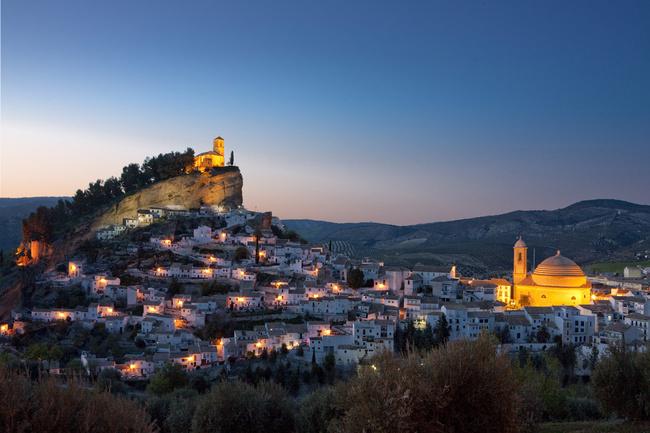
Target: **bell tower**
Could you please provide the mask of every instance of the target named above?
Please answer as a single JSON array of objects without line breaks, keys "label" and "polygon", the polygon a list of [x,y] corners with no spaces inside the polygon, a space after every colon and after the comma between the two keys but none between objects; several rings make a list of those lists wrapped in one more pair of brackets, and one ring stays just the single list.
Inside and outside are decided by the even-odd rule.
[{"label": "bell tower", "polygon": [[513,271],[513,283],[518,284],[526,278],[527,274],[527,246],[520,235],[513,248],[514,252]]},{"label": "bell tower", "polygon": [[213,150],[217,155],[216,161],[212,165],[222,167],[225,165],[225,160],[224,139],[220,136],[219,136],[213,140]]}]

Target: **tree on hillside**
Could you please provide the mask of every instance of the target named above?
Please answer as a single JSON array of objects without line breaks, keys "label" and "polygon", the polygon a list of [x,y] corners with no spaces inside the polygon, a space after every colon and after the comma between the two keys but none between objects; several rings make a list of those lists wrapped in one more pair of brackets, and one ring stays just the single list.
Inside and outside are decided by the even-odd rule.
[{"label": "tree on hillside", "polygon": [[231,151],[228,165],[231,166],[235,165],[234,164],[234,151]]},{"label": "tree on hillside", "polygon": [[391,353],[375,357],[371,365],[362,366],[357,375],[347,383],[337,388],[338,395],[333,404],[344,413],[329,422],[328,428],[320,431],[344,431],[348,433],[377,432],[453,432],[476,433],[514,433],[520,431],[519,401],[517,397],[519,385],[507,355],[496,353],[496,349],[489,336],[481,336],[477,342],[462,341],[450,343],[424,354],[411,354],[406,357],[394,357]]},{"label": "tree on hillside", "polygon": [[111,199],[119,197],[123,195],[124,193],[121,182],[118,178],[114,177],[109,177],[104,183],[104,188],[106,197]]},{"label": "tree on hillside", "polygon": [[259,265],[260,257],[259,242],[260,238],[262,235],[261,231],[257,228],[254,234],[255,240],[255,263]]},{"label": "tree on hillside", "polygon": [[94,213],[110,204],[124,195],[132,193],[153,183],[186,173],[188,168],[192,166],[194,158],[194,151],[190,147],[184,152],[173,152],[146,159],[141,166],[135,163],[130,164],[124,167],[119,178],[111,177],[104,181],[99,179],[88,184],[87,189],[78,189],[71,201],[61,200],[53,207],[40,207],[23,220],[23,242],[37,240],[49,243],[55,238],[55,228],[58,236],[82,216]]},{"label": "tree on hillside", "polygon": [[125,193],[129,193],[133,192],[142,187],[143,183],[143,179],[141,175],[139,164],[135,163],[132,163],[122,168],[122,173],[120,177],[120,181],[125,192]]},{"label": "tree on hillside", "polygon": [[172,297],[181,292],[182,292],[183,288],[182,283],[181,285],[177,278],[173,277],[171,281],[167,290],[167,294],[171,297]]},{"label": "tree on hillside", "polygon": [[650,352],[631,352],[622,347],[613,346],[609,348],[610,355],[600,360],[597,365],[593,374],[592,379],[596,396],[608,412],[613,412],[620,416],[633,420],[650,420],[650,358]]},{"label": "tree on hillside", "polygon": [[25,375],[0,367],[0,431],[9,433],[30,431],[44,433],[76,432],[81,433],[101,432],[112,433],[126,432],[135,433],[152,433],[158,431],[145,410],[132,399],[120,398],[109,393],[90,389],[84,384],[75,380],[68,380],[63,387],[59,381],[43,375],[34,381]]},{"label": "tree on hillside", "polygon": [[445,314],[442,315],[436,324],[433,330],[434,337],[436,344],[440,344],[444,345],[448,341],[450,334],[450,326],[448,322]]},{"label": "tree on hillside", "polygon": [[294,431],[294,410],[293,403],[286,393],[279,385],[263,382],[256,386],[241,382],[226,382],[215,383],[210,392],[199,399],[194,415],[192,425],[192,432],[199,433],[240,433],[257,432],[280,433]]},{"label": "tree on hillside", "polygon": [[235,250],[233,259],[238,262],[249,258],[249,252],[247,248],[242,246],[240,247],[239,247]]},{"label": "tree on hillside", "polygon": [[347,281],[349,286],[354,289],[358,289],[363,286],[365,282],[364,275],[361,270],[357,268],[353,268],[348,272]]},{"label": "tree on hillside", "polygon": [[335,388],[331,387],[324,387],[318,389],[310,394],[300,401],[299,409],[296,418],[297,430],[302,433],[327,433],[335,429],[329,429],[330,424],[341,418],[345,412],[336,406],[336,395]]},{"label": "tree on hillside", "polygon": [[500,326],[502,327],[497,327],[494,332],[495,335],[498,340],[501,344],[507,344],[511,342],[511,337],[510,333],[509,328],[508,326]]},{"label": "tree on hillside", "polygon": [[571,380],[572,380],[575,374],[575,367],[577,359],[576,348],[573,344],[563,344],[561,336],[557,336],[555,346],[551,349],[551,353],[557,358],[563,368],[563,385],[565,385]]},{"label": "tree on hillside", "polygon": [[539,330],[536,335],[537,342],[540,343],[546,343],[550,340],[550,335],[545,325],[542,325],[542,326]]},{"label": "tree on hillside", "polygon": [[151,393],[157,395],[167,394],[179,388],[185,387],[188,383],[188,375],[179,364],[168,364],[154,375],[151,379],[147,389]]}]

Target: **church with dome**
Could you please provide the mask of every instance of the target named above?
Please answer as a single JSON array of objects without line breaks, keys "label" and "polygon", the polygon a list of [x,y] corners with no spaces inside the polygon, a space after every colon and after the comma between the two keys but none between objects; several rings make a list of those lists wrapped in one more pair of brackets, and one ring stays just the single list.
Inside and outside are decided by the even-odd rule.
[{"label": "church with dome", "polygon": [[582,269],[572,260],[561,255],[559,249],[555,255],[544,260],[536,267],[532,273],[528,272],[527,263],[527,246],[521,236],[514,245],[514,255],[512,301],[519,306],[553,306],[566,305],[573,306],[591,303],[591,285]]}]

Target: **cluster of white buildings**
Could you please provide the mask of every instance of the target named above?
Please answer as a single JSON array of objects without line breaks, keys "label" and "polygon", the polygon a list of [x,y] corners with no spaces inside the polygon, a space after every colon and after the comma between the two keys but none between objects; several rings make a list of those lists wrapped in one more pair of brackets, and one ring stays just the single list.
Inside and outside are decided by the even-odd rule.
[{"label": "cluster of white buildings", "polygon": [[[592,278],[595,289],[590,303],[582,305],[513,308],[511,297],[513,284],[505,279],[483,279],[460,278],[455,267],[416,265],[410,268],[389,266],[372,259],[352,260],[321,245],[308,245],[275,236],[273,227],[282,228],[281,222],[267,213],[258,213],[245,210],[151,208],[125,220],[123,225],[109,229],[114,233],[151,224],[162,218],[190,218],[212,214],[217,222],[213,227],[199,223],[186,236],[152,236],[147,247],[155,252],[169,251],[174,259],[162,264],[135,270],[160,286],[175,280],[181,283],[204,284],[221,281],[232,288],[230,292],[209,296],[183,293],[169,296],[164,289],[127,285],[105,273],[85,273],[83,262],[71,261],[66,275],[51,279],[61,285],[79,283],[96,303],[73,309],[33,309],[29,315],[30,320],[47,322],[59,320],[78,322],[90,328],[101,322],[110,333],[123,333],[128,329],[137,329],[137,337],[148,349],[149,354],[131,354],[120,364],[85,353],[81,359],[87,369],[116,368],[128,379],[146,378],[167,363],[178,364],[189,370],[209,367],[230,360],[260,356],[271,351],[302,352],[302,361],[322,363],[329,354],[339,366],[352,366],[370,359],[382,351],[393,351],[395,334],[411,323],[420,331],[435,329],[444,316],[448,326],[450,340],[475,340],[483,333],[496,334],[501,340],[500,350],[517,351],[522,348],[535,351],[545,350],[558,342],[586,347],[595,345],[604,352],[609,344],[623,344],[642,351],[650,335],[650,298],[646,285],[628,279],[626,285],[604,278]],[[211,342],[201,340],[192,332],[204,327],[212,314],[230,315],[242,321],[269,318],[264,325],[238,328],[233,335]],[[349,287],[348,278],[353,268],[361,271],[367,284],[357,290]],[[289,318],[304,317],[304,323],[291,324]],[[142,306],[142,314],[133,314],[134,308]],[[118,303],[127,307],[124,312],[114,306]],[[11,331],[0,323],[0,333]]]},{"label": "cluster of white buildings", "polygon": [[219,206],[202,206],[196,209],[189,209],[180,205],[168,205],[163,207],[154,207],[138,209],[135,215],[123,218],[122,224],[114,224],[101,227],[95,233],[97,240],[104,241],[113,239],[128,230],[148,226],[154,223],[165,219],[184,218],[194,218],[206,216],[219,216],[225,219],[227,226],[242,224],[251,219],[255,218],[255,213],[240,209],[229,210]]},{"label": "cluster of white buildings", "polygon": [[308,321],[303,324],[288,324],[281,322],[270,322],[250,330],[235,330],[233,337],[221,339],[218,344],[220,358],[226,359],[252,355],[262,356],[263,352],[293,350],[301,347],[303,361],[322,363],[329,354],[338,366],[354,366],[384,351],[393,352],[395,326],[395,322],[384,320],[356,320],[333,326],[327,321]]}]

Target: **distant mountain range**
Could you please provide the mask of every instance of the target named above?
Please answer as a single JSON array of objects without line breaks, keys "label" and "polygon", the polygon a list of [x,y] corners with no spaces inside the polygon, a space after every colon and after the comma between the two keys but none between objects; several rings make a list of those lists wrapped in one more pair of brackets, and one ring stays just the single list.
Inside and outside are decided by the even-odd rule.
[{"label": "distant mountain range", "polygon": [[[311,242],[333,242],[333,247],[357,257],[369,256],[382,259],[388,264],[409,266],[418,263],[440,265],[458,264],[475,272],[510,270],[512,258],[512,246],[518,235],[522,235],[528,244],[531,262],[534,254],[537,262],[553,254],[557,248],[581,265],[594,262],[634,260],[635,254],[650,251],[650,206],[635,204],[623,201],[602,199],[582,201],[561,209],[551,210],[516,211],[504,214],[451,221],[404,226],[368,222],[360,223],[336,223],[313,220],[284,220],[285,225]],[[21,220],[40,206],[53,206],[61,197],[31,197],[27,198],[0,198],[0,248],[9,253],[21,240]]]},{"label": "distant mountain range", "polygon": [[512,262],[512,246],[519,235],[523,236],[529,247],[530,261],[535,256],[537,262],[552,254],[558,249],[581,265],[593,262],[620,260],[633,260],[636,253],[650,250],[650,206],[635,204],[618,200],[600,199],[579,202],[561,209],[547,210],[517,211],[499,215],[407,226],[400,226],[370,222],[358,223],[336,223],[312,220],[284,220],[286,226],[312,242],[333,242],[333,248],[350,252],[357,256],[370,256],[382,258],[387,264],[410,265],[417,263],[440,265],[456,263],[476,271],[509,270]]},{"label": "distant mountain range", "polygon": [[25,198],[0,198],[0,249],[7,253],[17,247],[21,240],[22,234],[22,219],[26,217],[40,206],[54,206],[60,198],[66,199],[68,197],[27,197]]}]

